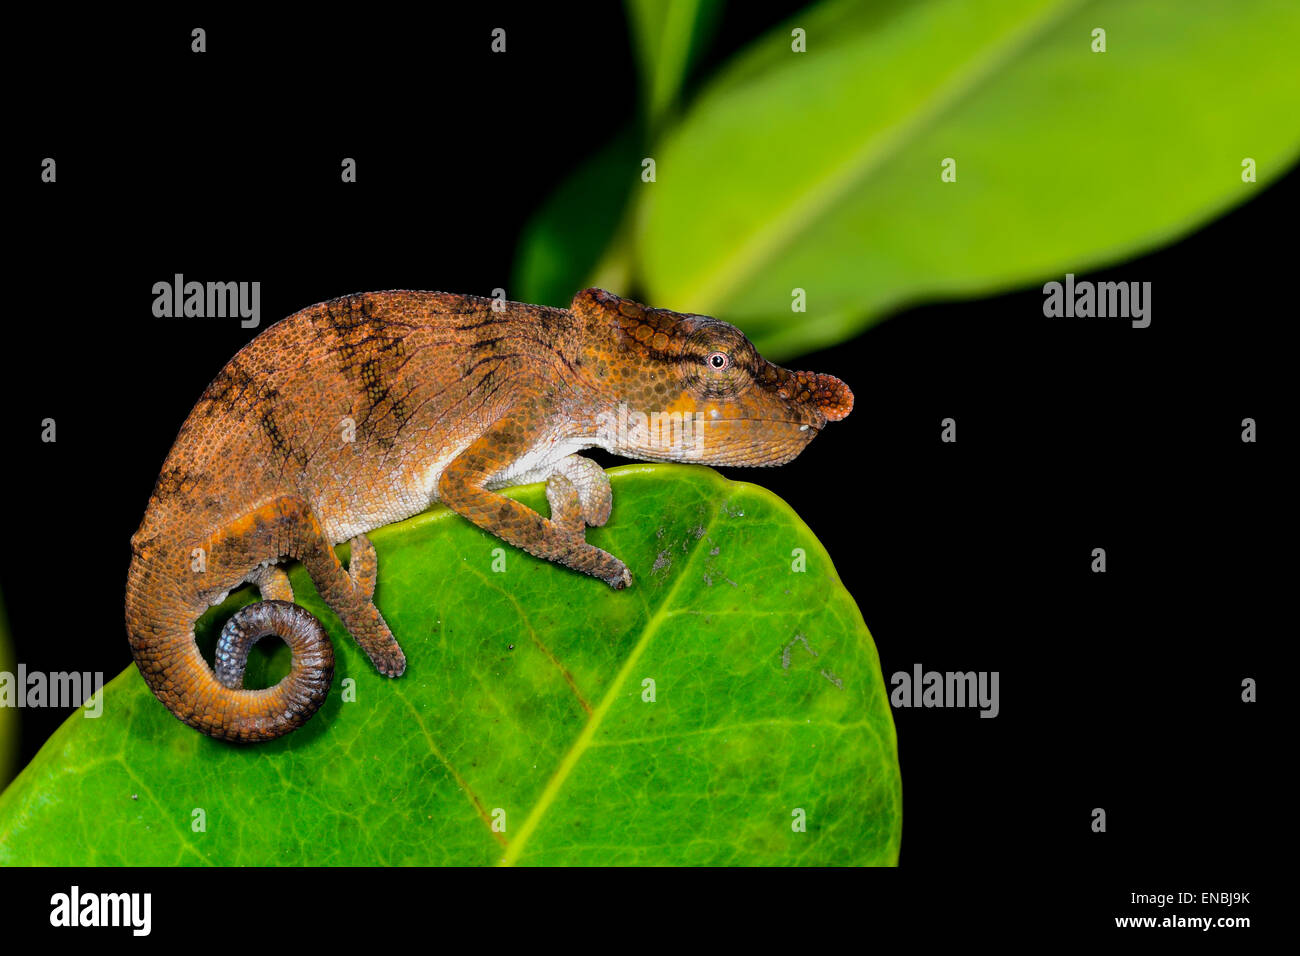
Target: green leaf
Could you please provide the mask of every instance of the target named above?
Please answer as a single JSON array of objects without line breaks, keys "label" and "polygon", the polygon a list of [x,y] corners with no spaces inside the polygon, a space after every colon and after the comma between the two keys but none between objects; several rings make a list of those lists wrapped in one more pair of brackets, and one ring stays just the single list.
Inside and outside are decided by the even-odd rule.
[{"label": "green leaf", "polygon": [[[302,729],[267,745],[235,746],[205,738],[171,718],[132,667],[106,686],[103,717],[69,719],[0,799],[0,864],[894,864],[899,850],[901,798],[894,729],[876,651],[858,610],[816,539],[784,502],[757,486],[731,482],[702,467],[630,466],[610,471],[616,494],[613,520],[588,538],[628,561],[636,582],[623,592],[517,552],[441,508],[372,534],[381,561],[377,601],[408,656],[408,671],[397,681],[379,677],[316,596],[300,567],[291,574],[297,598],[329,628],[338,657],[334,690],[320,712]],[[244,593],[204,617],[207,642]],[[544,509],[543,489],[535,484],[512,494]],[[807,572],[791,571],[795,548],[806,551]],[[505,573],[491,571],[495,548],[504,548]],[[342,702],[344,680],[355,681],[355,703]],[[506,832],[493,834],[488,822],[504,811]],[[806,813],[806,833],[792,828],[798,809]],[[206,818],[203,833],[191,826],[199,808]],[[654,681],[654,702],[643,701],[648,679]]]},{"label": "green leaf", "polygon": [[631,270],[629,199],[633,187],[640,185],[646,138],[654,135],[675,109],[689,67],[702,50],[722,9],[718,0],[631,0],[627,5],[631,37],[640,70],[644,114],[639,125],[629,124],[582,162],[572,175],[550,196],[525,227],[518,245],[512,282],[513,296],[522,301],[566,307],[576,292],[592,285],[626,292]]},{"label": "green leaf", "polygon": [[592,276],[603,253],[611,265],[600,270],[607,274],[600,280],[610,288],[621,288],[627,271],[627,255],[615,257],[608,251],[622,220],[631,186],[640,181],[640,160],[633,129],[629,126],[593,154],[552,194],[525,227],[518,245],[512,282],[512,299],[538,304],[567,307],[575,293],[593,283]]},{"label": "green leaf", "polygon": [[626,6],[634,49],[640,73],[643,99],[649,129],[656,131],[675,108],[691,64],[702,50],[720,15],[722,6],[720,0],[627,0]]},{"label": "green leaf", "polygon": [[[657,306],[718,315],[743,327],[764,353],[779,357],[846,339],[890,310],[917,300],[986,294],[1112,263],[1169,242],[1262,190],[1292,165],[1300,151],[1300,77],[1293,58],[1300,47],[1300,5],[1288,0],[1238,0],[1234,2],[1142,0],[932,0],[846,1],[817,4],[759,42],[705,89],[656,154],[658,181],[640,191],[634,262],[645,298]],[[807,314],[791,315],[794,288],[807,290]],[[806,30],[807,53],[791,52],[791,29]],[[940,182],[941,161],[956,159],[957,182]],[[1256,160],[1259,183],[1242,182],[1242,160]],[[1092,30],[1105,28],[1107,52],[1092,53]]]}]

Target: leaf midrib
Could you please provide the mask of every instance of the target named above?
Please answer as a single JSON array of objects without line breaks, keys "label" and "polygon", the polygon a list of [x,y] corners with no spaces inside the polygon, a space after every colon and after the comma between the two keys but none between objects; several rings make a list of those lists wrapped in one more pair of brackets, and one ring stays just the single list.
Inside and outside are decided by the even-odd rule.
[{"label": "leaf midrib", "polygon": [[703,533],[696,537],[695,544],[672,585],[665,593],[654,613],[647,622],[637,643],[630,653],[598,705],[551,777],[517,835],[509,841],[506,853],[501,862],[502,866],[512,866],[521,857],[530,837],[540,824],[544,815],[559,794],[571,772],[588,749],[606,714],[621,693],[628,676],[667,617],[674,598],[694,563],[703,542],[715,526],[719,513],[715,509]]}]

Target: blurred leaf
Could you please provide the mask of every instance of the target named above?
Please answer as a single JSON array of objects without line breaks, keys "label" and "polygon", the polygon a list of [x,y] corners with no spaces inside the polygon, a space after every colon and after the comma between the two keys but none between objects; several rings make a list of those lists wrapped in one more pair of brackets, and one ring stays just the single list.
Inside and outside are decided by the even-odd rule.
[{"label": "blurred leaf", "polygon": [[657,131],[676,105],[691,64],[702,50],[721,13],[722,0],[627,0],[626,6],[634,49],[641,77],[643,101],[650,131]]},{"label": "blurred leaf", "polygon": [[[864,621],[817,540],[784,502],[757,486],[731,482],[705,467],[630,466],[612,470],[616,504],[611,526],[589,531],[590,540],[625,559],[637,580],[624,592],[507,548],[505,575],[490,572],[497,540],[441,508],[371,535],[381,558],[377,601],[409,657],[408,671],[398,681],[380,678],[320,601],[299,566],[291,572],[296,598],[328,627],[337,653],[336,684],[321,711],[303,728],[268,745],[234,746],[205,738],[174,719],[152,696],[133,666],[104,688],[104,714],[93,721],[78,713],[62,726],[0,799],[0,864],[488,864],[894,864],[900,841],[900,787],[893,722],[877,655]],[[251,599],[246,590],[204,617],[199,634],[208,644],[233,607]],[[545,508],[541,485],[513,491],[520,500]],[[790,553],[796,546],[807,551],[807,573],[790,573]],[[807,833],[791,829],[796,808],[807,813]],[[507,829],[494,835],[487,822],[500,809]],[[342,684],[355,679],[355,703],[341,701]],[[192,832],[194,809],[206,813],[206,832]],[[655,681],[655,702],[643,701],[646,679]]]},{"label": "blurred leaf", "polygon": [[[777,358],[843,340],[889,311],[915,300],[985,294],[1115,262],[1175,239],[1259,192],[1293,163],[1300,148],[1300,5],[1289,0],[1057,2],[1053,0],[885,0],[879,3],[827,2],[809,9],[759,42],[705,89],[656,155],[658,181],[638,193],[637,274],[645,300],[659,307],[716,314],[743,327],[765,353]],[[957,161],[957,182],[940,182],[940,163],[947,156]],[[792,289],[806,289],[807,314],[791,315]],[[1259,184],[1241,182],[1244,157],[1257,160]],[[806,29],[807,53],[791,52],[791,28]],[[1092,29],[1105,28],[1108,52],[1092,53]]]},{"label": "blurred leaf", "polygon": [[634,131],[630,126],[586,160],[547,200],[525,228],[516,253],[511,298],[532,303],[567,308],[574,294],[587,286],[603,255],[611,263],[622,263],[621,270],[602,279],[611,289],[623,286],[627,269],[627,256],[615,257],[609,251],[624,212],[632,183],[639,183],[640,161]]},{"label": "blurred leaf", "polygon": [[[17,708],[0,707],[0,791],[8,783],[14,771],[14,762],[18,748],[20,731]],[[15,673],[16,667],[14,654],[10,643],[3,596],[0,594],[0,672]]]},{"label": "blurred leaf", "polygon": [[512,295],[519,300],[564,307],[578,290],[594,285],[616,290],[627,290],[631,272],[630,223],[626,215],[630,191],[640,183],[645,136],[658,129],[675,107],[690,66],[703,48],[722,9],[721,0],[627,0],[630,34],[640,70],[644,115],[641,126],[630,124],[583,162],[549,198],[525,227],[516,253]]}]

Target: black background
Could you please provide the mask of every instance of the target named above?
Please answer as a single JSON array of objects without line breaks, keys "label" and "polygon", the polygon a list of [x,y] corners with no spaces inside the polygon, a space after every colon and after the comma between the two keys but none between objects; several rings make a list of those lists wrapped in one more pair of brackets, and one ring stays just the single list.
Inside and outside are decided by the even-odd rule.
[{"label": "black background", "polygon": [[[1127,891],[1253,888],[1275,826],[1262,802],[1279,783],[1273,728],[1282,564],[1282,399],[1295,306],[1281,295],[1294,272],[1295,173],[1193,237],[1133,262],[1078,277],[1152,282],[1153,325],[1044,319],[1039,287],[992,299],[909,309],[846,344],[788,364],[842,376],[856,392],[856,410],[784,469],[726,472],[773,489],[798,511],[829,550],[877,642],[885,675],[913,668],[1000,671],[1001,715],[988,721],[972,710],[895,710],[904,787],[903,891],[891,907],[928,898],[929,881],[960,881],[966,901],[1050,908],[1058,893],[1093,921],[1127,913]],[[154,319],[151,285],[174,275],[261,280],[263,326],[306,305],[349,292],[406,287],[484,294],[508,285],[518,237],[528,216],[581,159],[630,120],[638,91],[621,7],[605,3],[579,13],[533,7],[280,22],[199,15],[90,25],[32,21],[12,38],[30,67],[18,92],[11,152],[10,307],[5,325],[7,546],[0,554],[0,580],[19,657],[31,669],[117,672],[130,663],[121,614],[129,541],[177,428],[206,383],[253,333],[235,322]],[[732,4],[695,79],[801,5],[760,9]],[[65,716],[25,710],[23,763]],[[1240,702],[1242,678],[1262,681],[1261,703]],[[207,27],[209,53],[191,55],[189,29]],[[339,183],[341,157],[358,159],[359,183]],[[506,26],[510,53],[491,55],[489,32]],[[39,183],[39,161],[56,157],[58,185]],[[941,418],[957,419],[958,443],[939,442]],[[1240,441],[1242,418],[1258,420],[1259,443]],[[1108,832],[1090,832],[1091,808],[1107,809]],[[40,442],[42,418],[58,420],[57,444]],[[1090,572],[1092,548],[1106,548],[1108,573]]]}]

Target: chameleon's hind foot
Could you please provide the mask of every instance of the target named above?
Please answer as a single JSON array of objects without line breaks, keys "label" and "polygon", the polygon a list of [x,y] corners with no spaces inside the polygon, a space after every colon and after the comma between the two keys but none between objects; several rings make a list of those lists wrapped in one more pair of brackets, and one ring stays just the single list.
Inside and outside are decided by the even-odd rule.
[{"label": "chameleon's hind foot", "polygon": [[407,663],[405,655],[378,609],[369,598],[356,594],[356,603],[350,606],[339,606],[334,608],[346,628],[370,659],[375,668],[383,675],[392,678],[401,676],[405,671]]},{"label": "chameleon's hind foot", "polygon": [[400,677],[406,669],[405,656],[373,601],[377,578],[378,559],[375,548],[365,534],[359,534],[350,541],[351,555],[348,568],[348,574],[353,586],[355,603],[352,607],[337,609],[345,625],[380,673],[388,677]]},{"label": "chameleon's hind foot", "polygon": [[385,648],[377,654],[367,651],[374,666],[382,675],[391,678],[401,677],[405,671],[407,664],[406,657],[394,639],[391,649]]}]

